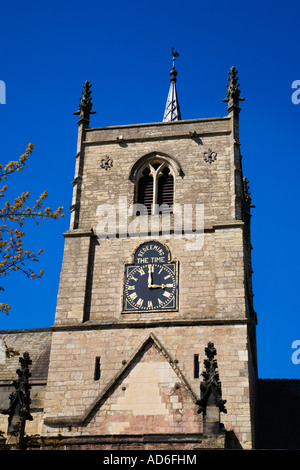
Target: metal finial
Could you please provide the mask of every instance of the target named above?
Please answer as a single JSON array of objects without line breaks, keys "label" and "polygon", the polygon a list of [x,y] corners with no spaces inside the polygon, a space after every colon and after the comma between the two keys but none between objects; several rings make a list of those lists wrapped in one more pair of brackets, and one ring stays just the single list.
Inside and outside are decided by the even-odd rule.
[{"label": "metal finial", "polygon": [[177,72],[174,65],[175,58],[179,56],[179,53],[174,51],[174,48],[172,47],[173,66],[170,72],[170,82],[171,82],[163,119],[163,122],[170,122],[174,121],[181,120],[181,114],[178,99],[176,87],[176,82]]}]

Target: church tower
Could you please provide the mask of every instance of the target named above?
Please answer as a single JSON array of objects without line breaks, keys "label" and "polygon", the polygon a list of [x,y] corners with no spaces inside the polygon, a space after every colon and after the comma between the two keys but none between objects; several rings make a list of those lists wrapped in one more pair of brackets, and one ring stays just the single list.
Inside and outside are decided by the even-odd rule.
[{"label": "church tower", "polygon": [[203,449],[233,447],[249,449],[254,447],[253,422],[255,385],[257,376],[255,327],[256,321],[252,303],[250,225],[251,202],[248,185],[242,171],[239,136],[240,94],[236,68],[230,68],[226,95],[227,113],[224,117],[182,120],[177,96],[174,54],[166,109],[162,122],[104,127],[89,127],[92,112],[91,83],[85,82],[78,112],[78,138],[69,231],[64,233],[65,243],[55,322],[53,329],[42,433],[49,438],[62,434],[62,443],[71,449]]}]

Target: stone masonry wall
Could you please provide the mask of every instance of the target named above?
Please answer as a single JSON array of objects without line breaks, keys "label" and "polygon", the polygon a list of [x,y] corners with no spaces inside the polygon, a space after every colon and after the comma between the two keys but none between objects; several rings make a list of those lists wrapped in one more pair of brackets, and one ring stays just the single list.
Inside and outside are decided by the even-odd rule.
[{"label": "stone masonry wall", "polygon": [[[43,434],[56,435],[59,431],[65,436],[95,435],[119,433],[180,432],[200,432],[202,417],[197,414],[195,399],[200,397],[200,378],[194,378],[194,355],[199,353],[200,373],[203,369],[204,351],[208,341],[213,341],[217,350],[217,357],[223,396],[227,401],[226,405],[228,413],[220,416],[227,430],[233,431],[243,448],[251,447],[251,434],[248,371],[247,336],[246,326],[240,325],[214,326],[194,325],[190,327],[176,327],[96,329],[75,331],[54,331],[53,336],[52,349],[45,402],[45,421],[53,419],[52,423],[44,427]],[[129,359],[151,333],[156,336],[176,365],[180,374],[174,372],[169,363],[153,346],[144,354],[138,353],[131,367],[122,374],[118,375]],[[100,357],[101,367],[101,380],[94,380],[95,357]],[[85,421],[86,411],[95,403],[93,410]],[[105,392],[103,400],[96,401]],[[166,410],[172,410],[167,416]],[[177,383],[181,388],[175,389]]]},{"label": "stone masonry wall", "polygon": [[[151,125],[124,126],[124,127],[87,130],[86,139],[84,147],[84,166],[81,183],[80,214],[80,228],[92,228],[96,231],[98,221],[96,215],[98,205],[108,203],[118,207],[120,196],[127,197],[129,207],[134,201],[134,183],[129,179],[131,169],[138,160],[148,154],[164,154],[175,160],[181,166],[182,174],[175,175],[175,202],[180,205],[187,204],[205,204],[206,223],[214,223],[223,220],[232,220],[235,216],[234,185],[234,163],[232,142],[229,130],[230,121],[226,118],[221,118],[214,120],[204,120],[167,124],[162,123]],[[217,159],[211,164],[204,161],[203,153],[209,149],[217,152]],[[113,161],[113,166],[107,170],[102,169],[100,165],[101,161],[107,154]],[[121,133],[125,141],[120,144],[116,143],[116,137]],[[193,138],[189,136],[189,132],[196,132],[197,136]]]},{"label": "stone masonry wall", "polygon": [[[24,352],[29,352],[32,363],[30,367],[31,403],[31,413],[34,419],[26,423],[26,434],[40,434],[42,429],[44,401],[48,373],[50,349],[52,333],[49,329],[37,329],[35,330],[26,330],[0,331],[0,409],[7,410],[10,403],[9,396],[16,390],[12,383],[19,378],[15,370],[20,369],[19,358],[23,356]],[[8,415],[4,414],[0,414],[0,431],[6,432],[8,424]]]},{"label": "stone masonry wall", "polygon": [[[67,232],[55,324],[69,324],[90,320],[116,319],[121,320],[123,285],[125,264],[132,262],[133,254],[138,245],[147,239],[154,239],[167,244],[171,250],[172,260],[180,261],[180,312],[168,318],[188,317],[219,318],[244,316],[243,293],[243,224],[235,220],[235,160],[228,117],[171,123],[161,123],[86,130],[85,140],[82,144],[84,156],[80,155],[82,174],[78,174],[79,170],[77,165],[75,187],[80,180],[79,229]],[[131,170],[137,161],[149,153],[168,156],[182,168],[175,176],[174,201],[183,209],[184,204],[192,204],[194,217],[196,203],[204,206],[204,237],[199,236],[196,249],[189,249],[189,241],[194,242],[195,236],[188,240],[186,236],[172,232],[173,220],[171,216],[171,234],[164,236],[155,234],[148,237],[127,237],[127,231],[120,227],[120,217],[124,217],[125,210],[131,222],[129,207],[134,203],[134,183],[129,178]],[[116,211],[116,238],[99,238],[99,205],[112,204]],[[217,160],[210,164],[204,161],[203,152],[209,149],[217,152]],[[100,162],[107,154],[113,161],[113,166],[107,170],[100,167]],[[120,144],[115,140],[121,135],[124,140]],[[92,232],[96,237],[91,239]]]},{"label": "stone masonry wall", "polygon": [[[177,239],[173,236],[167,239],[162,237],[158,239],[170,249],[172,261],[179,261],[179,312],[162,313],[122,314],[125,265],[133,262],[134,252],[144,239],[135,238],[117,239],[93,239],[90,246],[90,235],[86,236],[80,234],[76,237],[67,238],[58,297],[56,320],[56,324],[65,324],[80,323],[84,320],[96,321],[132,321],[192,318],[229,319],[245,318],[243,248],[243,233],[239,225],[204,233],[202,249],[191,251],[186,249],[189,242],[185,237]],[[88,259],[93,260],[88,269]]]},{"label": "stone masonry wall", "polygon": [[[249,370],[247,316],[245,299],[243,222],[237,218],[242,175],[232,133],[232,121],[228,117],[169,123],[159,123],[84,130],[76,159],[71,225],[65,236],[65,247],[52,342],[48,380],[45,398],[45,425],[42,433],[53,437],[60,431],[65,438],[89,436],[140,435],[155,433],[201,435],[203,418],[197,414],[196,399],[200,397],[200,378],[194,377],[195,354],[203,364],[205,346],[210,341],[215,343],[222,387],[228,414],[221,417],[225,427],[234,434],[242,447],[251,449],[252,437],[250,401]],[[120,225],[120,220],[146,222],[145,218],[136,219],[129,208],[135,201],[135,185],[133,176],[139,164],[151,155],[166,158],[174,174],[174,201],[183,210],[185,204],[204,206],[204,236],[192,250],[188,235],[176,230],[175,215],[171,217],[171,232],[134,236],[128,232],[126,224]],[[165,244],[170,251],[171,260],[179,265],[179,311],[168,312],[123,314],[122,307],[125,265],[132,263],[135,249],[146,240],[154,240]],[[104,204],[115,209],[116,237],[104,237],[99,232],[99,217]],[[210,149],[217,153],[217,159],[209,164],[203,156]],[[107,155],[114,163],[108,170],[100,167],[101,162]],[[100,379],[96,381],[94,375],[96,357],[100,363]],[[169,229],[161,215],[162,231]]]}]

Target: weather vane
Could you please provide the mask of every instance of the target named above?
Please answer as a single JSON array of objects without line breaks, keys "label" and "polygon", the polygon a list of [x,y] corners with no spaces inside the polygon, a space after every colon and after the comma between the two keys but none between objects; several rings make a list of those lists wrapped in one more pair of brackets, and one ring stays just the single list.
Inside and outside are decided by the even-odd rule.
[{"label": "weather vane", "polygon": [[173,59],[172,57],[173,63],[173,68],[174,66],[175,58],[178,57],[179,57],[179,53],[173,50],[175,49],[172,47],[172,55]]}]

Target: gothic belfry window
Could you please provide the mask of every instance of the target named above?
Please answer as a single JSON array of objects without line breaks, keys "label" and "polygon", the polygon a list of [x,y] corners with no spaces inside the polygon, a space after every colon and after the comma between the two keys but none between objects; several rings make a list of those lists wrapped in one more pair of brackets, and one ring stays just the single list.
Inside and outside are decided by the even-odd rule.
[{"label": "gothic belfry window", "polygon": [[161,205],[166,204],[170,207],[172,207],[173,203],[174,180],[169,168],[168,167],[164,167],[164,168],[159,176],[158,181],[157,202],[161,207]]},{"label": "gothic belfry window", "polygon": [[151,209],[153,202],[153,178],[150,171],[149,167],[146,167],[143,172],[138,182],[138,190],[137,203],[142,204],[146,207],[148,214],[151,214]]},{"label": "gothic belfry window", "polygon": [[172,170],[167,163],[163,161],[155,160],[147,163],[141,168],[137,176],[136,202],[145,206],[147,214],[171,213],[172,211],[174,196],[174,179]]}]

